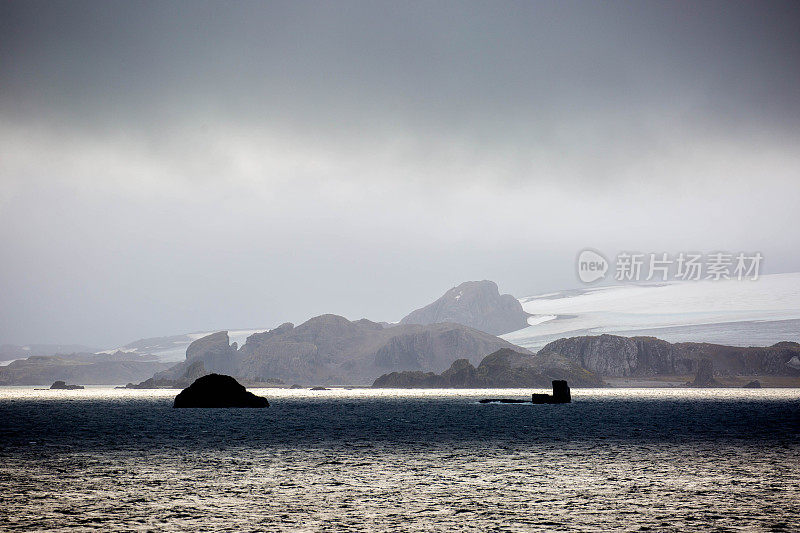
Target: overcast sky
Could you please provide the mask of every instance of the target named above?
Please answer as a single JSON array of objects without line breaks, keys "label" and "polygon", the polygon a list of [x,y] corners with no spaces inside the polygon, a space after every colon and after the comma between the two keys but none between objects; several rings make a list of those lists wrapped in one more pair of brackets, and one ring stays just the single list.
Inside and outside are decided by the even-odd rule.
[{"label": "overcast sky", "polygon": [[396,320],[466,279],[491,279],[517,297],[578,285],[573,262],[578,251],[588,246],[605,252],[762,251],[765,272],[800,271],[800,3],[744,2],[337,2],[303,3],[101,2],[2,2],[0,16],[0,343],[75,342],[111,347],[142,337],[224,328],[269,327],[331,311],[353,319]]}]

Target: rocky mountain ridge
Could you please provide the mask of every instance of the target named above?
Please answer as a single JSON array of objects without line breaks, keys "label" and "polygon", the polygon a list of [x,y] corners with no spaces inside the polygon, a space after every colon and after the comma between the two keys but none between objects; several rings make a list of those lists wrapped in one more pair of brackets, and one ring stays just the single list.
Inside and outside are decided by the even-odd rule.
[{"label": "rocky mountain ridge", "polygon": [[711,360],[716,375],[773,375],[800,376],[800,368],[792,364],[792,360],[800,355],[800,344],[786,341],[765,347],[739,347],[695,342],[672,343],[652,337],[625,337],[605,334],[598,336],[582,336],[559,339],[544,346],[538,354],[552,353],[561,354],[587,370],[608,377],[675,375],[696,374],[700,360],[706,359]]},{"label": "rocky mountain ridge", "polygon": [[241,347],[230,343],[227,332],[221,331],[194,341],[187,349],[185,361],[153,376],[153,380],[179,380],[195,362],[202,362],[205,371],[228,374],[247,382],[282,381],[288,383],[369,385],[381,374],[401,370],[417,370],[425,372],[440,372],[448,368],[454,359],[465,358],[477,364],[485,355],[503,348],[511,348],[522,353],[530,352],[491,335],[459,324],[445,323],[426,325],[408,324],[389,327],[365,319],[350,321],[343,317],[329,314],[315,317],[297,326],[287,322],[267,332],[252,334]]},{"label": "rocky mountain ridge", "polygon": [[50,356],[34,356],[13,361],[5,366],[0,366],[0,385],[47,385],[59,380],[83,384],[116,384],[142,380],[171,366],[157,361],[150,357],[117,352],[112,354],[79,353]]},{"label": "rocky mountain ridge", "polygon": [[717,375],[777,375],[800,376],[800,369],[792,365],[800,353],[800,344],[787,342],[768,347],[741,348],[701,343],[671,343],[651,337],[587,336],[560,339],[549,344],[535,354],[490,335],[457,324],[407,325],[388,327],[367,320],[351,321],[337,315],[322,315],[297,326],[286,323],[272,330],[251,335],[242,347],[230,343],[227,332],[218,332],[194,341],[187,350],[186,360],[142,383],[140,387],[179,386],[210,372],[224,372],[248,383],[291,383],[337,385],[363,385],[371,383],[376,387],[542,387],[559,378],[577,387],[603,386],[603,377],[690,375],[706,368],[713,368]]},{"label": "rocky mountain ridge", "polygon": [[602,387],[603,383],[600,377],[582,368],[566,358],[557,354],[534,355],[505,348],[485,356],[476,368],[467,359],[459,359],[453,362],[450,368],[439,375],[429,372],[394,372],[382,375],[373,384],[373,388],[534,388],[549,387],[553,380],[567,380],[570,385],[578,387]]}]

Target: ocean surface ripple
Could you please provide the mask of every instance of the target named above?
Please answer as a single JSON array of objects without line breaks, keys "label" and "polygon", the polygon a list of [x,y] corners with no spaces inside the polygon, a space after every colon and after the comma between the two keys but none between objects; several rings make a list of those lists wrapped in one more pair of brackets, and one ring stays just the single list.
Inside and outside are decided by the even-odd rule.
[{"label": "ocean surface ripple", "polygon": [[254,389],[270,399],[270,409],[171,409],[175,392],[90,388],[83,391],[41,391],[11,386],[0,391],[0,529],[12,531],[66,530],[393,531],[537,531],[658,530],[791,531],[800,529],[800,389],[733,390],[643,389],[573,390],[574,403],[566,405],[477,404],[482,397],[527,397],[531,390],[336,390],[326,391]]}]

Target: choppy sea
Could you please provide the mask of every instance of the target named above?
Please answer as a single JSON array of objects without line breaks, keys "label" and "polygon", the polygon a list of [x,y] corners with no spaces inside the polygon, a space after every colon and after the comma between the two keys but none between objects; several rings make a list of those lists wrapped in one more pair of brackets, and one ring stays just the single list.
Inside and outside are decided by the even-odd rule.
[{"label": "choppy sea", "polygon": [[92,388],[81,391],[35,391],[31,388],[0,387],[0,531],[78,530],[126,531],[587,531],[610,530],[649,531],[800,531],[800,389],[630,389],[574,390],[572,405],[478,404],[477,399],[488,397],[528,398],[532,390],[302,390],[252,389],[271,400],[269,409],[172,409],[175,391]]}]

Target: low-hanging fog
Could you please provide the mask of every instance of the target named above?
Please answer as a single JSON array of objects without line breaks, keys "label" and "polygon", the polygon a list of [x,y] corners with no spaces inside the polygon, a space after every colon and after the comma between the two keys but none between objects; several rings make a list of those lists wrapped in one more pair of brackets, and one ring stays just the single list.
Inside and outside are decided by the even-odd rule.
[{"label": "low-hanging fog", "polygon": [[800,223],[800,8],[793,2],[506,2],[359,3],[49,2],[3,2],[0,13],[0,343],[60,342],[113,346],[141,337],[236,327],[269,327],[331,311],[353,319],[396,320],[466,279],[493,279],[502,291],[521,296],[579,285],[574,272],[575,253],[586,246],[609,252],[761,251],[766,272],[800,271],[797,228]]}]

